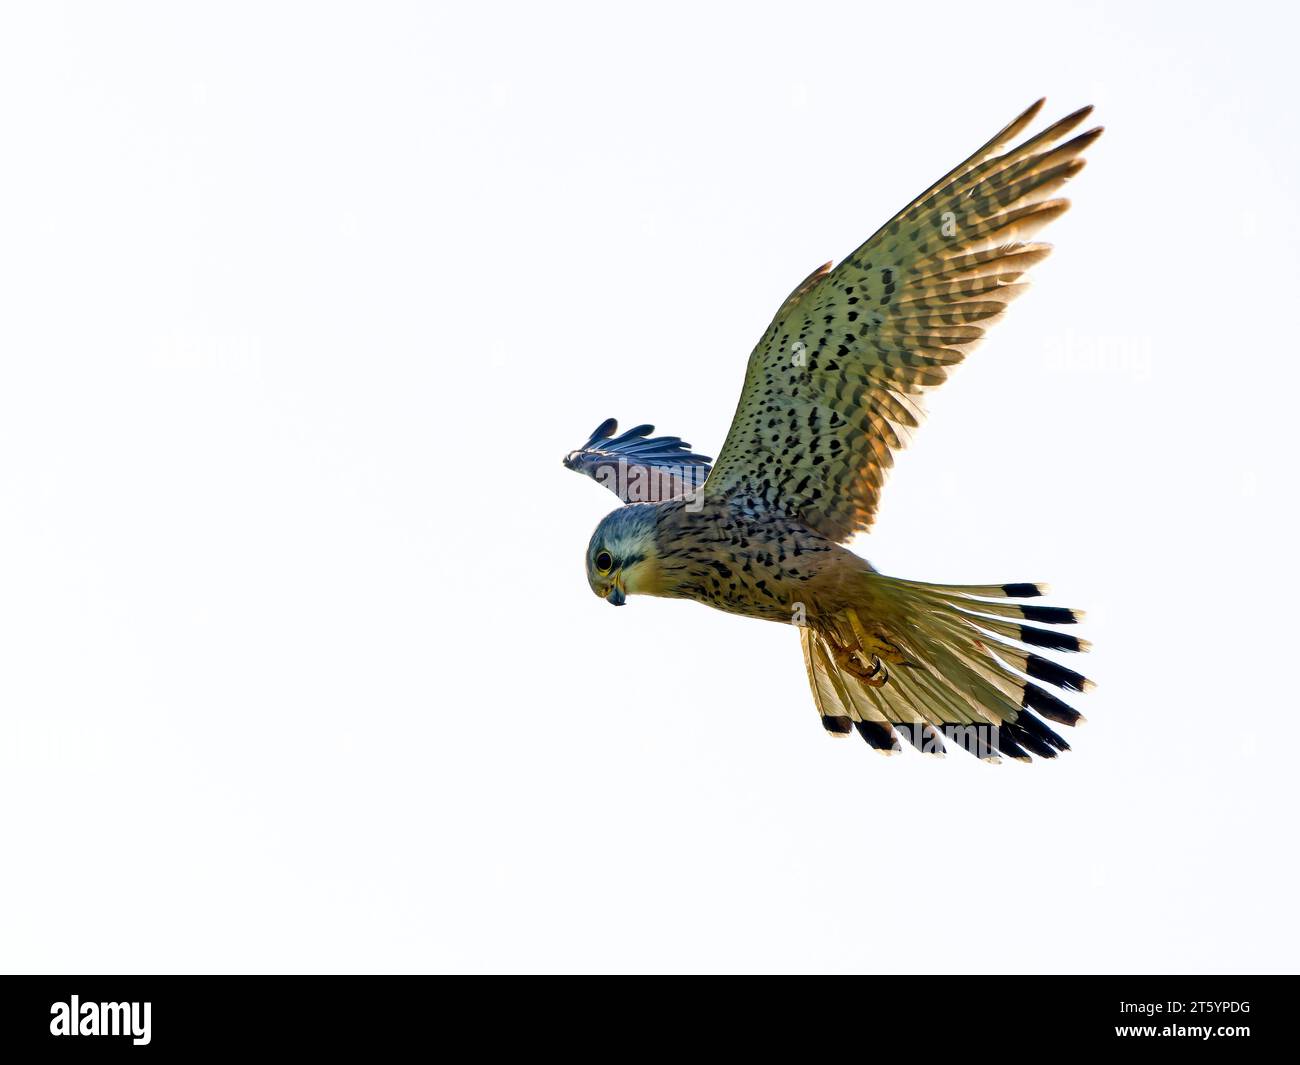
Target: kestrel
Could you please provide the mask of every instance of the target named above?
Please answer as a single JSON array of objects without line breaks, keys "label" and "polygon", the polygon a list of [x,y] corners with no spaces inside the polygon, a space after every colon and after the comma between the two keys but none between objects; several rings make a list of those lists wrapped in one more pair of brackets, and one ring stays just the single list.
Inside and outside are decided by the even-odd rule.
[{"label": "kestrel", "polygon": [[941,383],[1025,286],[1022,276],[1050,250],[1030,238],[1069,206],[1054,194],[1083,168],[1082,154],[1102,132],[1099,127],[1065,140],[1092,112],[1087,106],[1009,149],[1043,107],[1040,99],[964,162],[920,195],[838,266],[820,266],[791,292],[752,352],[732,425],[714,466],[676,437],[652,438],[647,424],[615,437],[616,423],[609,419],[564,463],[605,483],[628,504],[601,520],[586,551],[587,576],[593,592],[618,606],[633,594],[692,599],[731,613],[796,625],[820,722],[835,737],[857,731],[873,749],[900,750],[899,734],[926,753],[942,754],[944,737],[985,760],[1052,758],[1068,744],[1044,720],[1074,726],[1082,716],[1042,685],[1084,692],[1092,683],[1038,651],[1084,651],[1087,642],[1047,627],[1078,622],[1077,611],[1020,602],[1044,594],[1042,584],[936,585],[887,577],[842,544],[873,523],[886,470],[921,420],[920,395]]}]

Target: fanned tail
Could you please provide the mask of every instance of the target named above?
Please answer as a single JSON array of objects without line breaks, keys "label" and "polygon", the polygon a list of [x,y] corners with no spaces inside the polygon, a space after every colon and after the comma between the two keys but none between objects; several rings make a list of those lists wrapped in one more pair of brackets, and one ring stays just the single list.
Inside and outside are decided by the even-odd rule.
[{"label": "fanned tail", "polygon": [[966,586],[926,584],[871,574],[862,608],[845,610],[801,629],[802,648],[815,702],[826,730],[837,736],[856,730],[871,747],[888,753],[901,749],[900,736],[925,753],[943,755],[945,739],[986,760],[1053,758],[1070,747],[1045,721],[1072,726],[1085,719],[1041,684],[1081,693],[1093,686],[1086,677],[1038,653],[1042,650],[1077,652],[1089,650],[1088,641],[1046,626],[1075,625],[1082,612],[1018,601],[1042,596],[1046,586],[1028,583]]}]

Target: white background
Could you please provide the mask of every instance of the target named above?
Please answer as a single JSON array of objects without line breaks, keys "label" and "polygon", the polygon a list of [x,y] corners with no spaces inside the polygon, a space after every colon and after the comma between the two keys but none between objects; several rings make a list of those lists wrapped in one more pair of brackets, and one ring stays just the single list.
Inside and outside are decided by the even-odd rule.
[{"label": "white background", "polygon": [[[1264,5],[869,5],[833,5],[6,5],[0,48],[0,966],[17,971],[814,970],[917,971],[1231,971],[1296,969],[1295,302],[1298,245],[1295,29]],[[562,469],[559,459],[607,415],[655,424],[717,454],[752,345],[791,286],[821,261],[842,255],[1040,94],[1047,121],[1090,101],[1106,126],[1030,293],[930,404],[932,418],[893,472],[876,532],[855,545],[886,573],[942,581],[1049,580],[1055,603],[1089,609],[1091,694],[1071,754],[1052,764],[987,766],[965,756],[884,758],[819,728],[792,630],[644,597],[615,612],[588,591],[582,554],[613,496]]]}]

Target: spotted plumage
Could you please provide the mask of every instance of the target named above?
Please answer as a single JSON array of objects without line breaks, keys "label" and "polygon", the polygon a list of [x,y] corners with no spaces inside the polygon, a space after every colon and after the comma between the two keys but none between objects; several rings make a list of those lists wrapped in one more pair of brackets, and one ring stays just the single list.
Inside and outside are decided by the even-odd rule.
[{"label": "spotted plumage", "polygon": [[[693,473],[648,502],[636,502],[606,517],[593,535],[586,560],[593,591],[617,604],[636,593],[693,599],[732,613],[798,625],[813,696],[823,723],[832,736],[857,732],[875,749],[897,750],[900,735],[928,753],[942,753],[945,738],[986,759],[1052,757],[1069,747],[1043,720],[1075,725],[1080,716],[1037,682],[1081,692],[1090,682],[1034,650],[1081,651],[1087,642],[1037,625],[1073,624],[1078,612],[1018,602],[1041,594],[1041,586],[1023,583],[960,587],[922,584],[886,577],[841,544],[872,525],[886,471],[921,419],[920,394],[941,383],[1024,287],[1022,277],[1049,249],[1028,239],[1069,205],[1053,195],[1084,166],[1080,155],[1102,132],[1098,128],[1067,139],[1091,111],[1085,107],[1008,150],[1041,108],[1041,100],[904,209],[835,269],[829,263],[810,274],[787,298],[751,354],[741,396],[725,444],[701,488]],[[686,456],[707,470],[707,462],[675,438],[630,444],[646,466]],[[612,421],[597,431],[586,450],[613,434]]]}]

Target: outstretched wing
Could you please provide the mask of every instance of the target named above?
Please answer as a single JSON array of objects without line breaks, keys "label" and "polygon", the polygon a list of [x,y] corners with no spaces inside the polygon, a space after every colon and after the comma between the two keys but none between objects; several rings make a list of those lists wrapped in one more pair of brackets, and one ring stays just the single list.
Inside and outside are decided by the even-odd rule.
[{"label": "outstretched wing", "polygon": [[1084,166],[1080,154],[1102,131],[1098,128],[1061,142],[1092,110],[1084,107],[1016,147],[1003,151],[1040,111],[1041,99],[959,166],[916,199],[836,268],[816,271],[791,294],[752,353],[737,411],[705,491],[762,500],[835,540],[844,541],[873,522],[886,470],[921,418],[918,394],[941,383],[1024,286],[1015,282],[1047,254],[1049,245],[1023,242],[1068,207],[1068,200],[1049,198]]},{"label": "outstretched wing", "polygon": [[690,445],[677,437],[651,437],[654,425],[640,425],[616,437],[617,421],[611,418],[600,424],[583,447],[569,453],[563,461],[565,466],[590,477],[609,488],[625,502],[657,502],[687,494],[703,484],[710,471],[710,457],[691,452]]}]

